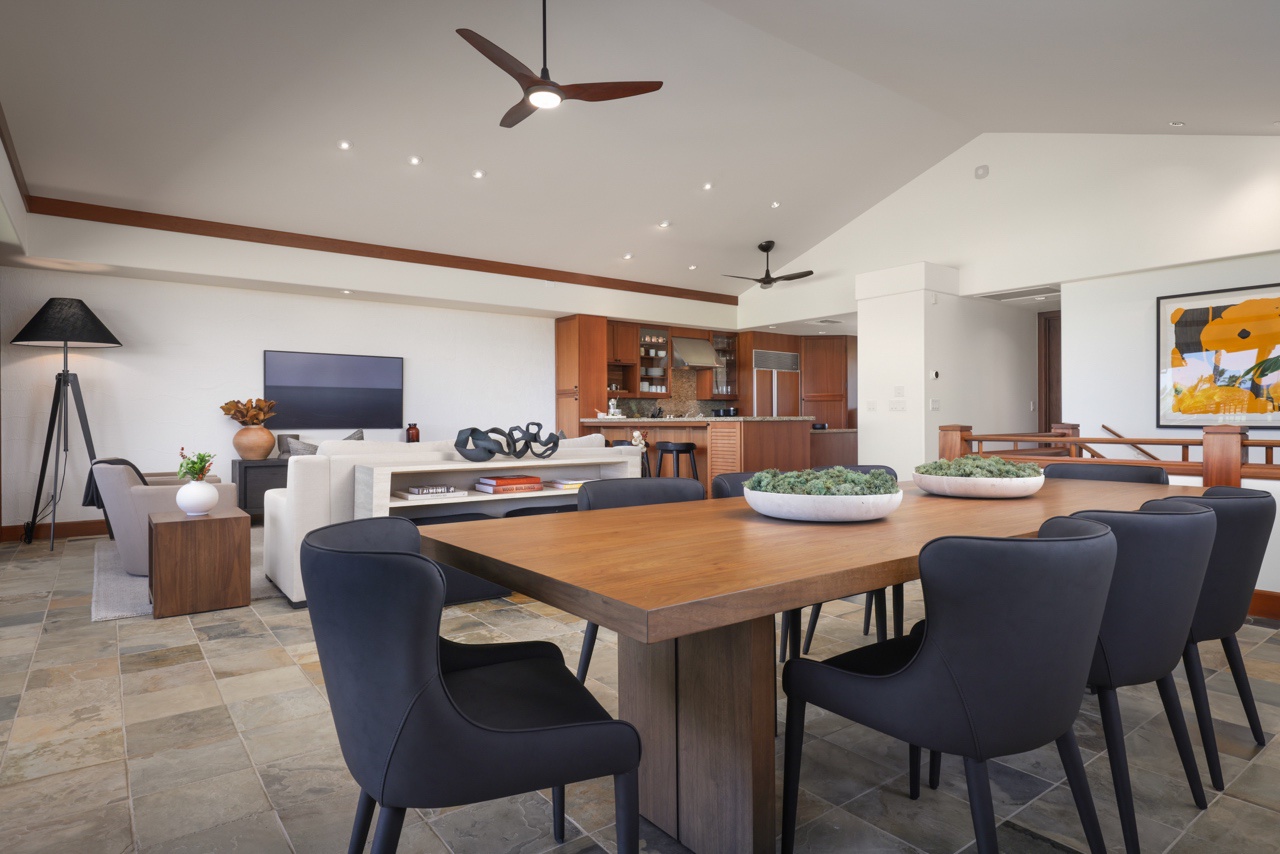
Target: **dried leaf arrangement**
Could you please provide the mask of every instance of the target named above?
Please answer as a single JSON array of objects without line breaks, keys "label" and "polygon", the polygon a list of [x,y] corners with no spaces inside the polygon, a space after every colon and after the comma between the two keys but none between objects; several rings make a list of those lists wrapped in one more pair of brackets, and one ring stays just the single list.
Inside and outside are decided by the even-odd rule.
[{"label": "dried leaf arrangement", "polygon": [[192,455],[186,455],[184,446],[180,451],[181,462],[176,473],[179,477],[188,478],[193,481],[203,481],[211,469],[213,460],[216,455],[206,452],[199,452]]},{"label": "dried leaf arrangement", "polygon": [[233,399],[222,405],[220,410],[235,422],[245,426],[259,426],[267,419],[274,416],[275,401],[249,398],[242,402]]}]

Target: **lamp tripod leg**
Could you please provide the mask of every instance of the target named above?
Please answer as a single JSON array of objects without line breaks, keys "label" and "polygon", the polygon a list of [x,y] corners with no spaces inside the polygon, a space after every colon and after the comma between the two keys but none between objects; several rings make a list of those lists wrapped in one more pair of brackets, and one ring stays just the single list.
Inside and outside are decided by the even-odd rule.
[{"label": "lamp tripod leg", "polygon": [[60,406],[62,401],[62,390],[63,376],[60,372],[55,379],[55,386],[42,458],[40,471],[30,521],[24,525],[23,542],[29,544],[33,541],[37,519],[39,514],[41,498],[48,468],[49,455],[55,438],[55,432],[59,423]]}]

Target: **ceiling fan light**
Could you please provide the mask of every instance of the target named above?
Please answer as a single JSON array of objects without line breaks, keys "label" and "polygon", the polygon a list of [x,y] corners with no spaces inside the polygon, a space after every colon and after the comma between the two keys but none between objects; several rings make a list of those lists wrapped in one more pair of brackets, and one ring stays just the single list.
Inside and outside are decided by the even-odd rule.
[{"label": "ceiling fan light", "polygon": [[531,87],[527,94],[527,99],[532,106],[539,109],[552,109],[560,105],[563,99],[563,95],[557,87],[544,85]]}]

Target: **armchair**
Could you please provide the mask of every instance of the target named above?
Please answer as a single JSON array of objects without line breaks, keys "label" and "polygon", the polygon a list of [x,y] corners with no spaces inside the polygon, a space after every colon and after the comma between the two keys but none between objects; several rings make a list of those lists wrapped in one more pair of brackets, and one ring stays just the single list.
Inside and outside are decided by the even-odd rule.
[{"label": "armchair", "polygon": [[[177,491],[185,481],[174,476],[164,475],[148,475],[145,484],[133,464],[115,464],[109,461],[96,461],[92,468],[93,476],[114,536],[122,564],[129,575],[149,576],[149,543],[148,518],[151,513],[177,509],[175,498]],[[214,482],[219,494],[219,503],[236,505],[235,485]]]}]

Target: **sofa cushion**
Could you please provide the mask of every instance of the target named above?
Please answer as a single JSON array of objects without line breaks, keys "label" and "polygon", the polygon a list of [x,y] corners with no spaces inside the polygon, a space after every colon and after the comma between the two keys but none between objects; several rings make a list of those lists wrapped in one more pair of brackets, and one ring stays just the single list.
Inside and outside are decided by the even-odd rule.
[{"label": "sofa cushion", "polygon": [[561,439],[559,443],[559,448],[563,449],[568,448],[602,448],[606,447],[606,442],[603,434],[590,434],[584,436],[566,439]]},{"label": "sofa cushion", "polygon": [[363,430],[362,428],[353,432],[349,435],[343,438],[343,441],[363,441],[365,438]]},{"label": "sofa cushion", "polygon": [[298,456],[315,455],[318,450],[318,446],[314,444],[308,443],[292,437],[287,439],[288,456]]}]

